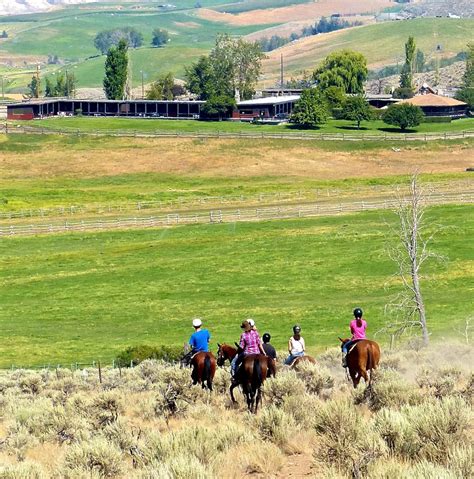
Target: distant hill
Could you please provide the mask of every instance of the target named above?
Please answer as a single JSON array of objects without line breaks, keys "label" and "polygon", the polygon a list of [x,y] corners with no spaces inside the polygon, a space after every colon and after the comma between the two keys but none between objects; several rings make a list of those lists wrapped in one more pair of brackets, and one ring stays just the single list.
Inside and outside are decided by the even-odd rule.
[{"label": "distant hill", "polygon": [[97,0],[1,0],[0,5],[0,15],[8,15],[21,14],[34,13],[46,11],[66,5],[90,3]]},{"label": "distant hill", "polygon": [[308,37],[295,41],[269,53],[268,59],[264,61],[264,79],[266,83],[274,81],[279,77],[280,67],[280,56],[283,55],[286,78],[300,76],[305,71],[311,70],[332,51],[344,49],[356,50],[364,54],[368,60],[369,68],[378,69],[385,66],[404,62],[404,44],[410,34],[414,36],[417,45],[425,54],[428,61],[435,58],[449,58],[466,49],[466,45],[473,40],[474,19],[428,18],[387,22],[341,30],[334,32]]}]

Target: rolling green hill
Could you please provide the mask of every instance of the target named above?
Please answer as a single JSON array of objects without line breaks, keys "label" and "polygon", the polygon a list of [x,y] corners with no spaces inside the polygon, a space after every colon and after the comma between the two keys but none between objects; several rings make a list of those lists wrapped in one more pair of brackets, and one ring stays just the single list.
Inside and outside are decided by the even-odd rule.
[{"label": "rolling green hill", "polygon": [[269,58],[265,63],[266,78],[274,79],[278,77],[280,69],[280,55],[284,54],[285,70],[288,76],[300,74],[303,70],[311,70],[332,51],[344,49],[352,49],[362,53],[367,57],[369,68],[379,68],[388,64],[402,63],[404,59],[404,43],[410,35],[414,36],[418,48],[424,52],[428,61],[434,58],[451,57],[466,49],[466,45],[474,40],[474,19],[423,18],[411,20],[380,23],[338,31],[326,34],[308,37],[269,53]]}]

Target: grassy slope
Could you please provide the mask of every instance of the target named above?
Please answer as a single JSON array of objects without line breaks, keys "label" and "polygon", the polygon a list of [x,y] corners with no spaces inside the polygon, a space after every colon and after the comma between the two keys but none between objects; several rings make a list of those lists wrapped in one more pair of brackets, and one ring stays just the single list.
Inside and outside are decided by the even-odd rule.
[{"label": "grassy slope", "polygon": [[[6,238],[0,244],[0,267],[2,306],[0,313],[0,341],[3,346],[1,365],[111,359],[116,352],[131,344],[182,344],[190,334],[189,321],[195,314],[204,317],[216,341],[233,341],[238,337],[240,320],[250,315],[255,318],[261,331],[271,330],[276,347],[283,348],[293,324],[300,323],[310,351],[336,344],[338,335],[344,335],[353,305],[360,305],[366,310],[371,336],[384,323],[383,306],[400,285],[390,277],[394,269],[385,252],[386,244],[395,238],[387,232],[387,221],[394,221],[390,212],[374,212],[334,218],[244,224],[184,227],[174,229],[69,235],[33,238]],[[448,227],[436,236],[433,249],[449,258],[446,263],[430,266],[422,285],[426,299],[430,326],[436,338],[453,332],[472,312],[468,280],[473,274],[472,251],[466,239],[473,231],[472,207],[436,207],[430,211],[428,221],[440,223]]]},{"label": "grassy slope", "polygon": [[[361,123],[361,129],[357,130],[354,123],[346,120],[331,120],[316,130],[302,130],[290,124],[272,125],[259,125],[243,122],[210,122],[191,120],[140,119],[118,118],[72,117],[74,118],[53,118],[23,122],[12,122],[13,125],[17,124],[56,129],[77,129],[86,131],[105,130],[130,130],[146,132],[161,131],[186,132],[214,132],[218,131],[235,133],[242,132],[294,133],[298,134],[305,131],[316,133],[345,133],[350,135],[369,134],[384,135],[388,133],[399,133],[400,129],[391,127],[380,120]],[[447,123],[424,123],[409,132],[427,133],[471,130],[474,129],[474,119],[466,118]]]},{"label": "grassy slope", "polygon": [[290,75],[305,70],[311,70],[325,57],[332,51],[343,49],[352,49],[363,53],[367,57],[370,68],[404,61],[404,53],[403,46],[408,36],[413,35],[418,48],[424,52],[428,59],[432,59],[439,44],[442,48],[439,56],[453,56],[457,53],[466,49],[467,43],[473,39],[474,19],[425,18],[412,20],[382,23],[335,32],[325,35],[310,37],[288,45],[269,54],[270,59],[265,64],[264,70],[267,77],[275,77],[279,72],[280,54],[284,54],[286,74]]}]

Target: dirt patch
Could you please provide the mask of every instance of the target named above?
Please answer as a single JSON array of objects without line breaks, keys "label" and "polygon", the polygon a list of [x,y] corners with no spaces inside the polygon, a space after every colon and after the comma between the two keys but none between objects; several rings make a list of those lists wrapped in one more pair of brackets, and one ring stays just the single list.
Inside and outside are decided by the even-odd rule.
[{"label": "dirt patch", "polygon": [[317,143],[309,142],[263,140],[256,145],[254,140],[244,140],[142,139],[103,139],[92,149],[71,148],[57,143],[40,146],[36,152],[23,153],[3,151],[0,160],[0,177],[5,178],[25,178],[65,176],[74,177],[90,177],[150,172],[212,177],[298,176],[317,179],[370,178],[412,173],[415,168],[421,173],[460,173],[470,166],[474,150],[473,146],[451,145],[441,146],[434,148],[421,146],[400,148],[400,151],[394,151],[389,147],[376,150],[335,152],[318,148]]},{"label": "dirt patch", "polygon": [[295,5],[280,8],[249,11],[234,15],[215,11],[208,9],[200,9],[198,15],[202,18],[209,20],[243,26],[276,23],[286,23],[290,21],[301,21],[308,20],[308,18],[316,20],[319,16],[325,16],[337,13],[344,14],[370,13],[379,11],[384,8],[393,5],[389,0],[359,0],[355,2],[352,0],[321,0],[314,3]]},{"label": "dirt patch", "polygon": [[201,26],[197,23],[189,21],[190,22],[173,22],[174,24],[175,25],[179,27],[190,28],[197,28]]}]

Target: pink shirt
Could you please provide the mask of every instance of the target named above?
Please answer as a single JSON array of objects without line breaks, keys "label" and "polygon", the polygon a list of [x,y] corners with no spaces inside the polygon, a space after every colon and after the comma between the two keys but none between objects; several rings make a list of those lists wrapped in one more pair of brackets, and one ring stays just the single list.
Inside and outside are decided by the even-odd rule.
[{"label": "pink shirt", "polygon": [[240,346],[243,350],[244,354],[248,355],[253,354],[260,354],[260,350],[259,346],[261,342],[258,332],[252,329],[252,330],[245,332],[241,334],[240,342]]},{"label": "pink shirt", "polygon": [[367,325],[366,321],[362,319],[361,324],[360,328],[357,324],[357,320],[355,319],[350,322],[350,328],[352,335],[352,336],[351,340],[366,339],[366,334],[365,334],[367,326]]}]

